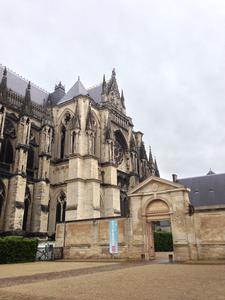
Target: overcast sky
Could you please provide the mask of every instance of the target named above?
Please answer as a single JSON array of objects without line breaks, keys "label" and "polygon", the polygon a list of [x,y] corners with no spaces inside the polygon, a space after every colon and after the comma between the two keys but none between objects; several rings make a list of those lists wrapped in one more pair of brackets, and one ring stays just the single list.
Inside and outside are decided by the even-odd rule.
[{"label": "overcast sky", "polygon": [[73,0],[0,0],[0,62],[48,91],[52,91],[56,82],[61,80],[68,90],[79,76],[86,87],[101,82],[104,72],[108,78],[115,66],[119,86],[124,90],[127,112],[133,119],[135,130],[143,131],[146,148],[150,145],[157,158],[161,176],[169,179],[172,173],[177,173],[179,177],[203,175],[211,168],[217,173],[225,172],[225,0],[210,0],[154,0],[87,0],[83,1]]}]

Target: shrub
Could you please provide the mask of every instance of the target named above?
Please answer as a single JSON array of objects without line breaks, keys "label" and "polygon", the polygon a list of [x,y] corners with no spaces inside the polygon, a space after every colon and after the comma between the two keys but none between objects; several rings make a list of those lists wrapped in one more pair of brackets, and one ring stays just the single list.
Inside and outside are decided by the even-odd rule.
[{"label": "shrub", "polygon": [[6,263],[27,262],[33,261],[35,260],[36,252],[37,252],[38,240],[34,238],[32,239],[20,237],[12,236],[10,237],[6,237],[0,238],[0,264]]},{"label": "shrub", "polygon": [[173,245],[172,234],[171,232],[155,231],[154,234],[154,239],[155,251],[161,252],[166,251],[173,251]]}]

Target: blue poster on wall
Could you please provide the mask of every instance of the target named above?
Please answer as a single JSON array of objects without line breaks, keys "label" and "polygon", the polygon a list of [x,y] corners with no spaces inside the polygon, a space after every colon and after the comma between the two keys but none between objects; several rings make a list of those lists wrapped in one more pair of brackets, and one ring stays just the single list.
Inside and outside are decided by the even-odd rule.
[{"label": "blue poster on wall", "polygon": [[109,251],[111,254],[115,254],[118,253],[118,224],[117,220],[110,220],[109,223]]}]

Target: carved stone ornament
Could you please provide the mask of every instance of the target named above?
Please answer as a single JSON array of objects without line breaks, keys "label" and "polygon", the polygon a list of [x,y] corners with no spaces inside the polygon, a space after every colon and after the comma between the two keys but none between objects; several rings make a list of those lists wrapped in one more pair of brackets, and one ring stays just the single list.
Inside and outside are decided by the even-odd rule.
[{"label": "carved stone ornament", "polygon": [[124,150],[121,144],[117,141],[115,141],[114,148],[114,158],[117,165],[121,164],[123,160],[124,152]]},{"label": "carved stone ornament", "polygon": [[12,121],[6,118],[5,120],[4,129],[4,135],[9,137],[11,138],[15,138],[16,136],[15,128],[14,127]]}]

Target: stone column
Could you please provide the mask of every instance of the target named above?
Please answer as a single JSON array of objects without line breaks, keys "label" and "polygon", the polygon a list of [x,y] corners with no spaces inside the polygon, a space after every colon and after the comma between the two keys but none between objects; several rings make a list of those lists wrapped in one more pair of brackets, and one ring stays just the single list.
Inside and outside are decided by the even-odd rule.
[{"label": "stone column", "polygon": [[34,187],[34,198],[35,200],[32,208],[33,212],[32,216],[33,216],[31,228],[32,232],[47,232],[48,220],[48,209],[50,189],[49,179],[50,161],[51,156],[52,132],[52,128],[46,124],[42,129],[40,137],[39,167],[38,174],[38,179]]},{"label": "stone column", "polygon": [[117,185],[117,169],[115,165],[111,164],[106,164],[102,167],[102,171],[104,172],[104,182],[102,185],[102,187],[104,191],[104,215],[107,216],[116,216],[120,215],[120,190],[118,186]]},{"label": "stone column", "polygon": [[16,148],[15,161],[13,169],[13,175],[10,180],[9,185],[9,189],[7,205],[6,210],[6,216],[11,216],[8,218],[6,217],[5,226],[5,230],[21,230],[22,226],[24,210],[24,200],[27,180],[26,182],[26,171],[28,151],[29,147],[30,127],[31,126],[29,118],[25,116],[20,118],[20,122],[18,126],[18,130],[17,134],[18,138]]}]

